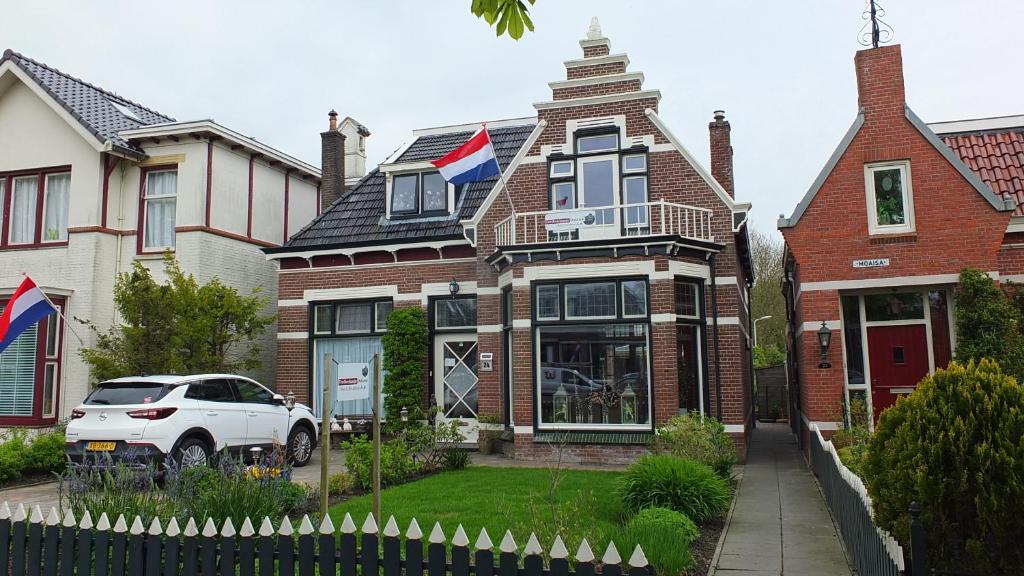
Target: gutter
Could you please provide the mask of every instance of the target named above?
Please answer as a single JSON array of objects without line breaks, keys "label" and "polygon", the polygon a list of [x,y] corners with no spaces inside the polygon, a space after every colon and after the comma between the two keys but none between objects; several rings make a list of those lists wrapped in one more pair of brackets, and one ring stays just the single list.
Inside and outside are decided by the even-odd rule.
[{"label": "gutter", "polygon": [[712,318],[714,330],[715,356],[716,388],[716,417],[721,423],[722,417],[721,367],[720,339],[718,319],[717,288],[716,277],[715,252],[708,255],[712,306]]}]

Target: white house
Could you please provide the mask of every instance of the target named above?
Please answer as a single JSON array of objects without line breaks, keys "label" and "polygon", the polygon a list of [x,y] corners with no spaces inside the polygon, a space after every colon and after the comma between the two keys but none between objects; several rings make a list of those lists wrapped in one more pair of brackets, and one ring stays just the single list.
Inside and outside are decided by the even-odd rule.
[{"label": "white house", "polygon": [[[173,249],[184,270],[203,282],[215,277],[245,293],[257,287],[276,310],[277,292],[276,266],[259,249],[280,245],[320,213],[320,169],[207,119],[183,123],[7,49],[0,61],[0,310],[27,273],[38,283],[69,319],[88,319],[104,330],[117,321],[112,295],[116,276],[139,260],[155,271],[162,271],[162,251]],[[78,351],[96,343],[91,331],[52,316],[23,335],[0,356],[0,426],[46,426],[63,418],[88,392],[91,377]],[[254,375],[272,387],[276,384],[276,330],[271,326],[263,343],[264,370]],[[362,138],[370,133],[352,120],[347,131]]]}]

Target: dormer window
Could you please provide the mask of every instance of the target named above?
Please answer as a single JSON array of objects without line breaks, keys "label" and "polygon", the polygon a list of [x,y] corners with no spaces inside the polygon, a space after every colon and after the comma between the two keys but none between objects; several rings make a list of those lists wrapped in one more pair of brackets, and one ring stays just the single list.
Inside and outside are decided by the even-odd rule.
[{"label": "dormer window", "polygon": [[448,213],[449,209],[449,186],[438,171],[401,174],[394,175],[392,180],[390,202],[390,215],[395,216],[411,216],[421,214],[434,215]]},{"label": "dormer window", "polygon": [[577,138],[577,152],[581,154],[608,151],[617,151],[619,147],[618,138],[618,134],[611,133],[589,136],[585,136]]},{"label": "dormer window", "polygon": [[865,169],[865,180],[867,197],[869,234],[905,233],[914,231],[914,224],[909,162],[901,161],[867,165]]}]

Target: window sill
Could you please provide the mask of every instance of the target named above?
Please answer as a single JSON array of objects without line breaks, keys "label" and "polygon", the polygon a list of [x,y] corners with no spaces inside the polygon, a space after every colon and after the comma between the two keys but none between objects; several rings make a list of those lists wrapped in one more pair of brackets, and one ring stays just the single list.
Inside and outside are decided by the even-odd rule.
[{"label": "window sill", "polygon": [[28,250],[47,249],[64,248],[68,247],[68,240],[58,242],[37,243],[27,244],[7,244],[0,247],[0,250]]},{"label": "window sill", "polygon": [[[165,252],[161,251],[159,252],[147,252],[137,253],[134,257],[135,260],[158,260],[163,259]],[[167,249],[173,254],[175,253],[174,249]]]},{"label": "window sill", "polygon": [[647,431],[631,432],[589,431],[536,431],[533,436],[533,443],[540,443],[593,444],[616,445],[648,445],[654,438],[653,433]]},{"label": "window sill", "polygon": [[900,232],[898,233],[878,233],[872,234],[869,238],[869,243],[872,245],[882,245],[908,243],[917,243],[917,236],[916,232]]}]

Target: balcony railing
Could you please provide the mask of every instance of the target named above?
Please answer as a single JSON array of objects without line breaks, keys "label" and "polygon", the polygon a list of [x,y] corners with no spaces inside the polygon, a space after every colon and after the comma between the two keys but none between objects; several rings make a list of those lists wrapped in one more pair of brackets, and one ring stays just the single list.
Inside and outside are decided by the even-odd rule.
[{"label": "balcony railing", "polygon": [[519,213],[508,217],[495,225],[496,246],[507,246],[581,240],[598,240],[630,237],[675,236],[700,241],[712,242],[712,210],[662,201],[606,207],[596,207]]}]

